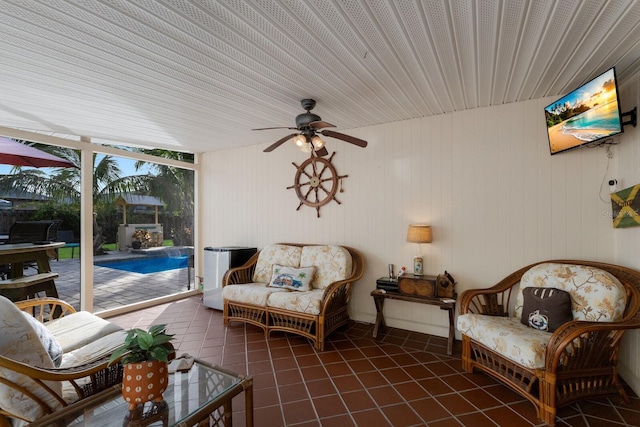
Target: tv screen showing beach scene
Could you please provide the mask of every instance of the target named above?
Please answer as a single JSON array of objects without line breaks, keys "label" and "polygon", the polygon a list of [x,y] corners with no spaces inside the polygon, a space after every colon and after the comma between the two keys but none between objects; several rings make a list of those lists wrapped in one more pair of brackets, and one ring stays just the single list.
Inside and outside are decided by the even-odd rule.
[{"label": "tv screen showing beach scene", "polygon": [[610,137],[623,132],[623,128],[616,83],[615,69],[612,68],[578,88],[545,108],[545,113],[550,149],[552,155]]}]

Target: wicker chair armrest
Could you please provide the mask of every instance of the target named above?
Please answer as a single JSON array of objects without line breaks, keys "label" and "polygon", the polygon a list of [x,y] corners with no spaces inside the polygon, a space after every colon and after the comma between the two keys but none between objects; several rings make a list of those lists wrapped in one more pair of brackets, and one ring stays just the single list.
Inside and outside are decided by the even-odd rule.
[{"label": "wicker chair armrest", "polygon": [[239,284],[250,283],[253,281],[253,277],[258,258],[259,252],[256,252],[244,265],[237,267],[231,268],[225,272],[223,276],[222,283],[222,287],[233,284]]},{"label": "wicker chair armrest", "polygon": [[249,268],[245,268],[241,267],[233,268],[226,271],[223,277],[222,284],[223,287],[228,285],[239,284],[251,283],[252,281],[253,273],[255,269],[255,265]]},{"label": "wicker chair armrest", "polygon": [[[17,393],[28,397],[43,407],[48,408],[47,413],[55,410],[35,395],[36,388],[53,397],[63,406],[67,406],[67,402],[47,385],[45,381],[56,382],[68,382],[74,389],[78,400],[83,399],[107,388],[122,382],[122,366],[119,362],[108,366],[108,357],[82,365],[64,368],[44,368],[31,366],[0,355],[0,367],[28,376],[32,381],[28,388],[5,378],[0,378],[0,382]],[[2,411],[6,415],[13,416],[9,412]]]},{"label": "wicker chair armrest", "polygon": [[625,330],[640,328],[640,321],[637,317],[617,322],[574,321],[568,322],[558,328],[552,335],[546,349],[545,363],[547,372],[555,372],[563,370],[595,368],[610,365],[612,358],[618,358],[617,349]]},{"label": "wicker chair armrest", "polygon": [[328,301],[337,293],[341,291],[341,289],[346,287],[353,282],[351,279],[347,279],[334,282],[329,285],[324,289],[322,297],[322,305],[325,305],[327,301]]},{"label": "wicker chair armrest", "polygon": [[490,288],[482,289],[475,289],[463,291],[459,298],[459,314],[465,314],[470,313],[497,316],[508,316],[509,302],[513,288],[509,286],[496,285]]},{"label": "wicker chair armrest", "polygon": [[75,313],[76,311],[71,305],[64,301],[53,297],[46,297],[44,298],[36,298],[15,302],[15,305],[21,310],[29,313],[33,315],[41,322],[52,320],[52,315],[58,308],[60,312],[59,317],[61,317],[65,315]]},{"label": "wicker chair armrest", "polygon": [[59,368],[46,368],[31,366],[0,355],[0,367],[2,367],[28,376],[35,379],[50,381],[64,381],[82,378],[93,374],[107,368],[109,357],[107,356],[101,359],[88,363],[71,367]]}]

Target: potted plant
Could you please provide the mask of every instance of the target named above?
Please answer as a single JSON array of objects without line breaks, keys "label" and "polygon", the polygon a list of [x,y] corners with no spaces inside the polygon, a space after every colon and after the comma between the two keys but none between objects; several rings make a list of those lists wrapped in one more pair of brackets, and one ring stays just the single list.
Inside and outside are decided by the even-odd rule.
[{"label": "potted plant", "polygon": [[136,328],[129,330],[122,346],[112,353],[109,364],[121,359],[123,367],[123,377],[122,392],[124,400],[129,403],[129,409],[133,410],[138,405],[150,401],[161,402],[163,399],[162,394],[168,385],[168,361],[175,351],[171,342],[174,335],[166,333],[166,324],[152,326],[148,331]]}]

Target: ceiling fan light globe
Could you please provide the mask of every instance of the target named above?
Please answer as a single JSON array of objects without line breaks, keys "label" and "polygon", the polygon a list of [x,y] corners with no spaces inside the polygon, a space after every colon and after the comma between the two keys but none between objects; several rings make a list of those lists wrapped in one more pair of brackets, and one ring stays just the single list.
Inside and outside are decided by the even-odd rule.
[{"label": "ceiling fan light globe", "polygon": [[313,147],[311,143],[304,143],[300,148],[301,151],[306,153],[310,153],[313,149]]},{"label": "ceiling fan light globe", "polygon": [[317,135],[313,137],[312,138],[312,143],[315,149],[318,150],[324,147],[325,146],[325,142],[318,136]]},{"label": "ceiling fan light globe", "polygon": [[302,148],[306,143],[306,137],[303,135],[296,135],[292,140],[292,141],[298,148]]}]

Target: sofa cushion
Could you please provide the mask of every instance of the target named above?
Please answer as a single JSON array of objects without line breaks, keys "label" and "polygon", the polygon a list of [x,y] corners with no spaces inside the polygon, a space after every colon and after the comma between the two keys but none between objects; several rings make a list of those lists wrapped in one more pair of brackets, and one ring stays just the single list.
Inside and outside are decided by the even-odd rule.
[{"label": "sofa cushion", "polygon": [[283,288],[298,291],[307,291],[311,289],[310,284],[313,278],[315,270],[315,266],[295,268],[283,266],[276,264],[273,267],[273,274],[269,286],[277,288]]},{"label": "sofa cushion", "polygon": [[520,320],[524,303],[523,296],[523,289],[527,287],[536,287],[557,288],[569,292],[571,297],[573,317],[576,320],[601,321],[618,321],[623,317],[627,301],[626,288],[611,274],[598,268],[581,265],[550,263],[542,263],[531,268],[522,276],[519,289],[517,294],[514,315]]},{"label": "sofa cushion", "polygon": [[119,330],[97,339],[89,343],[82,347],[69,352],[65,353],[62,358],[61,368],[67,368],[90,363],[108,356],[120,346],[122,345],[128,332],[124,330]]},{"label": "sofa cushion", "polygon": [[322,298],[324,291],[319,289],[315,289],[305,292],[295,292],[275,293],[269,296],[268,303],[268,307],[277,308],[313,315],[318,315],[320,312]]},{"label": "sofa cushion", "polygon": [[[0,296],[0,350],[0,354],[5,357],[32,366],[46,368],[53,368],[54,364],[35,331],[30,323],[18,308],[7,298]],[[44,411],[31,399],[18,392],[13,388],[0,383],[0,408],[25,419],[33,420],[44,415]],[[0,368],[0,377],[21,385],[34,393],[49,405],[59,409],[61,405],[58,401],[38,386],[27,376],[8,369]],[[56,394],[61,395],[61,382],[47,382],[46,383]]]},{"label": "sofa cushion", "polygon": [[263,283],[250,283],[246,284],[234,284],[223,287],[222,292],[223,299],[234,302],[254,305],[263,307],[267,307],[267,301],[270,294],[281,292],[290,292],[286,289],[269,287]]},{"label": "sofa cushion", "polygon": [[60,344],[65,354],[66,353],[85,346],[85,345],[114,332],[122,330],[119,326],[86,311],[79,311],[79,312],[68,314],[60,318],[45,323],[46,327],[56,338]]},{"label": "sofa cushion", "polygon": [[512,317],[491,316],[479,314],[463,314],[458,317],[457,324],[457,329],[462,333],[509,359],[528,368],[544,368],[546,347],[550,337],[550,333],[531,328],[522,324],[518,318]]},{"label": "sofa cushion", "polygon": [[274,264],[291,267],[299,267],[302,248],[297,246],[274,244],[264,247],[260,252],[256,265],[253,278],[253,282],[268,284],[271,279]]},{"label": "sofa cushion", "polygon": [[346,279],[351,276],[352,268],[352,257],[348,250],[340,246],[330,245],[316,245],[312,246],[304,246],[301,253],[300,266],[316,266],[316,271],[314,277],[311,283],[312,288],[319,289],[324,289],[330,284],[337,281]]},{"label": "sofa cushion", "polygon": [[555,288],[546,288],[528,287],[523,290],[523,309],[521,323],[532,328],[549,332],[554,332],[558,327],[567,322],[573,320],[573,316],[571,306],[571,299],[569,293]]},{"label": "sofa cushion", "polygon": [[30,314],[26,312],[22,311],[22,313],[32,326],[53,362],[55,367],[59,367],[61,363],[63,354],[63,349],[55,337],[46,327],[46,326],[39,321]]}]

